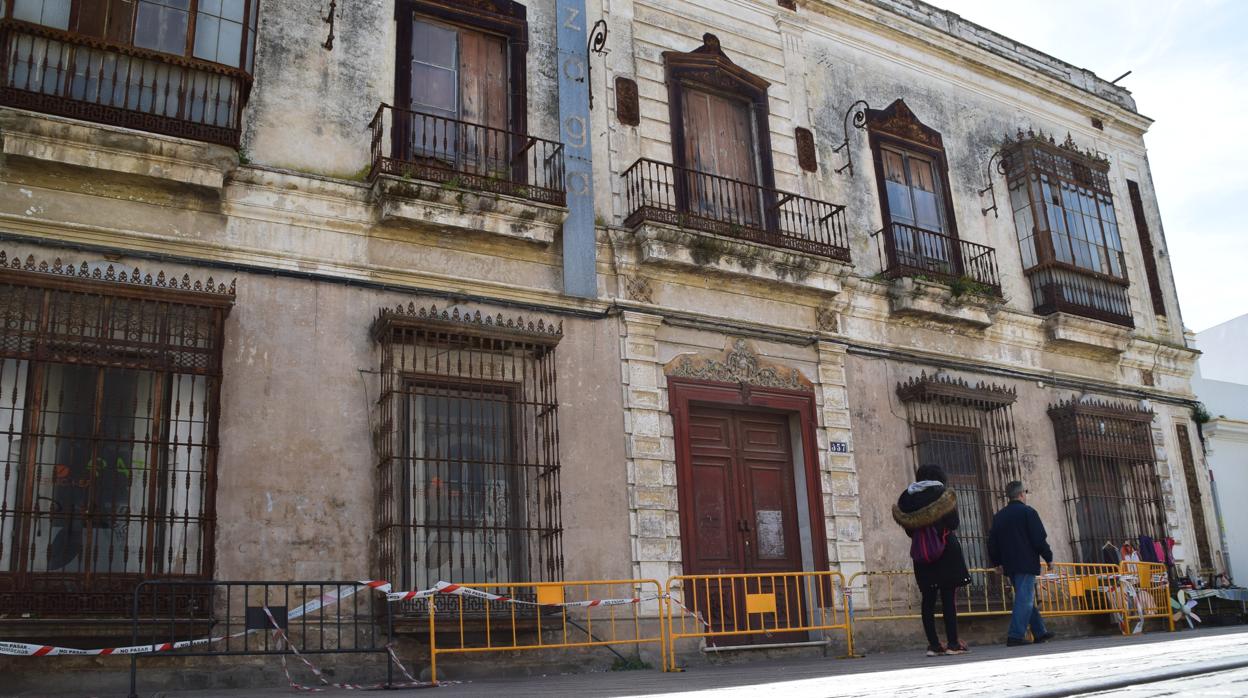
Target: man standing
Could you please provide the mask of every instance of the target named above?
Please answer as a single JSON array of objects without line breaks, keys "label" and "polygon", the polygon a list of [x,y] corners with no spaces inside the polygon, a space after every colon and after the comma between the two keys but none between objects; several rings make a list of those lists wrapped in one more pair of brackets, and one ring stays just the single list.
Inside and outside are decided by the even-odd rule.
[{"label": "man standing", "polygon": [[1053,638],[1053,633],[1047,631],[1035,603],[1035,580],[1040,571],[1039,559],[1043,557],[1051,573],[1053,556],[1047,541],[1047,534],[1037,511],[1026,504],[1027,491],[1021,481],[1011,481],[1005,489],[1010,502],[995,515],[988,540],[988,551],[991,562],[1009,578],[1014,590],[1014,603],[1006,646],[1028,645],[1025,635],[1029,625],[1036,644]]}]

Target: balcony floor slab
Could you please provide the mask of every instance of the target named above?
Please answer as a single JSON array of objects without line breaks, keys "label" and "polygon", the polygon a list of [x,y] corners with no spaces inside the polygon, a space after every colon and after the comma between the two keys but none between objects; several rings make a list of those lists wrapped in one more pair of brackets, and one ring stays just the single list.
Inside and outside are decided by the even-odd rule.
[{"label": "balcony floor slab", "polygon": [[552,243],[567,214],[567,208],[508,196],[462,189],[426,181],[379,175],[372,185],[372,198],[376,202],[379,220],[384,223],[406,225],[432,231],[485,233],[542,245]]},{"label": "balcony floor slab", "polygon": [[999,298],[967,293],[955,296],[947,285],[906,277],[893,279],[889,288],[890,311],[893,315],[913,317],[981,329],[991,326],[1001,302]]}]

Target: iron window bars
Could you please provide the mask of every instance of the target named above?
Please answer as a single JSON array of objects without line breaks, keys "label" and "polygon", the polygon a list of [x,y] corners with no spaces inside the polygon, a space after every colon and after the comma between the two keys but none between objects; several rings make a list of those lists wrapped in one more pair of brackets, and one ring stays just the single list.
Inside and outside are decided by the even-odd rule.
[{"label": "iron window bars", "polygon": [[223,322],[234,300],[233,286],[168,279],[88,266],[36,265],[34,258],[8,260],[0,251],[0,614],[29,613],[37,617],[127,615],[134,586],[143,578],[210,579],[213,571],[214,509]]},{"label": "iron window bars", "polygon": [[1050,135],[1019,132],[1015,139],[1008,139],[1001,153],[1025,273],[1029,276],[1035,312],[1045,315],[1062,311],[1133,328],[1133,321],[1128,295],[1129,282],[1108,177],[1109,163],[1098,155],[1080,150],[1068,135],[1066,142],[1058,145]]},{"label": "iron window bars", "polygon": [[381,574],[404,588],[426,589],[438,581],[485,583],[560,580],[563,566],[555,350],[562,334],[555,326],[450,311],[409,307],[381,310],[372,329],[381,353],[381,385],[377,431],[379,482],[378,530]]},{"label": "iron window bars", "polygon": [[1018,397],[1013,389],[982,383],[972,386],[964,380],[938,374],[931,376],[924,373],[897,386],[898,397],[906,404],[915,467],[923,465],[939,465],[949,477],[949,485],[957,492],[960,523],[958,535],[971,568],[990,567],[986,545],[993,515],[1005,502],[1005,484],[1020,477],[1012,405]]},{"label": "iron window bars", "polygon": [[1048,414],[1053,422],[1062,478],[1064,501],[1075,554],[1080,562],[1101,562],[1101,549],[1107,542],[1117,547],[1128,541],[1138,546],[1139,536],[1148,536],[1159,540],[1165,533],[1151,427],[1153,412],[1118,403],[1072,399],[1050,407]]}]

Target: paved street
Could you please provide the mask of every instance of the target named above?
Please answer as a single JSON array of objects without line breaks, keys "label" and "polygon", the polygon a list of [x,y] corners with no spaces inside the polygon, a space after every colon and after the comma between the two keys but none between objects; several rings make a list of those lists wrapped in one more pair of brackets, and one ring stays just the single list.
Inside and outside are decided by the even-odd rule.
[{"label": "paved street", "polygon": [[[1248,628],[1231,628],[1174,634],[1157,633],[1126,638],[1116,636],[1062,640],[1044,645],[1023,648],[979,647],[962,657],[927,658],[916,652],[877,654],[858,660],[814,659],[795,661],[764,661],[698,668],[680,674],[640,671],[461,682],[418,694],[451,697],[504,694],[510,698],[582,696],[663,696],[667,698],[735,698],[756,697],[812,698],[829,696],[918,697],[935,693],[965,696],[1048,696],[1095,695],[1099,696],[1248,695]],[[229,692],[229,698],[265,698],[292,694],[287,688]],[[172,698],[202,698],[222,692],[151,693]],[[1156,680],[1176,671],[1194,674],[1175,680]],[[328,691],[320,695],[345,695],[345,691]],[[1107,682],[1117,682],[1106,692]]]}]

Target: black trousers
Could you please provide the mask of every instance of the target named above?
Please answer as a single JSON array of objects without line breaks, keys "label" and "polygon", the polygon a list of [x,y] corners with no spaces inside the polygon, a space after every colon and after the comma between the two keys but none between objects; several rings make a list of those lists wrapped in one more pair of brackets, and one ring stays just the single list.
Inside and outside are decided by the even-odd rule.
[{"label": "black trousers", "polygon": [[935,587],[921,587],[922,596],[921,609],[923,627],[930,647],[941,646],[936,632],[935,615],[935,609],[937,598],[941,601],[944,619],[946,639],[949,646],[958,644],[956,609],[956,587],[943,588]]}]

